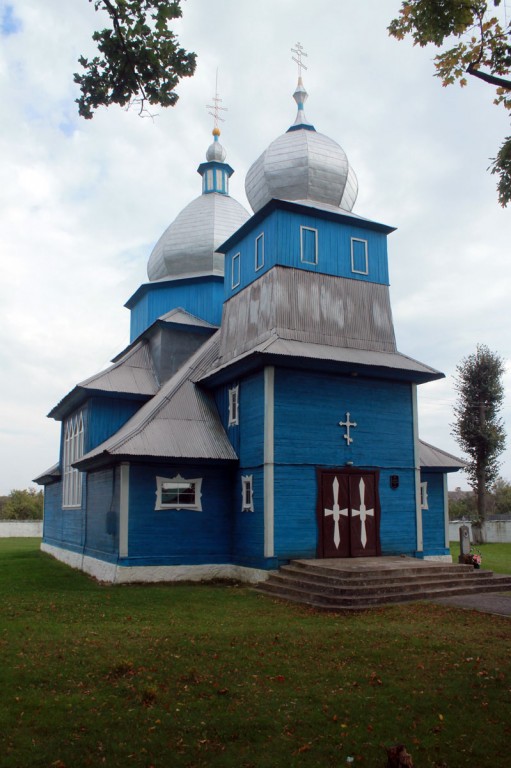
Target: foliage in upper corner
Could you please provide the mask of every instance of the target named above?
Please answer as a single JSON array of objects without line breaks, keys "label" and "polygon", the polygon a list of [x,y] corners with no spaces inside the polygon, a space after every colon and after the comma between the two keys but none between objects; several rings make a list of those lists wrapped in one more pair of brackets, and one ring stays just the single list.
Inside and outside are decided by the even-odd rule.
[{"label": "foliage in upper corner", "polygon": [[[488,349],[485,345],[478,345],[476,352],[463,359],[456,369],[457,377],[455,382],[458,398],[454,411],[456,419],[452,433],[462,450],[468,454],[469,460],[465,469],[471,486],[481,499],[498,479],[499,457],[505,446],[505,432],[502,420],[499,416],[504,396],[502,377],[504,370],[504,362],[502,358]],[[479,517],[484,520],[486,510],[478,504]]]},{"label": "foliage in upper corner", "polygon": [[[423,47],[431,43],[439,48],[453,43],[449,48],[434,58],[436,73],[445,87],[458,81],[462,87],[468,84],[466,74],[475,77],[496,88],[494,103],[500,104],[511,113],[511,23],[502,22],[495,14],[502,0],[406,0],[401,6],[398,17],[391,22],[388,28],[390,35],[401,41],[406,35],[411,35],[415,45]],[[505,206],[511,201],[511,138],[507,136],[496,157],[492,159],[491,172],[500,176],[497,187],[500,205]]]},{"label": "foliage in upper corner", "polygon": [[12,490],[8,496],[4,497],[0,497],[0,520],[43,520],[44,495],[42,490],[38,490],[34,488],[20,490]]},{"label": "foliage in upper corner", "polygon": [[179,0],[88,0],[94,3],[95,10],[107,12],[112,26],[92,34],[100,54],[90,60],[81,55],[79,62],[86,72],[82,74],[75,73],[74,80],[80,86],[81,96],[77,100],[79,115],[90,120],[98,107],[116,104],[125,107],[135,104],[139,107],[139,114],[145,112],[147,103],[164,107],[173,106],[179,98],[175,90],[180,78],[192,76],[196,66],[196,54],[187,52],[180,46],[176,37],[168,26],[169,21],[183,16]]}]

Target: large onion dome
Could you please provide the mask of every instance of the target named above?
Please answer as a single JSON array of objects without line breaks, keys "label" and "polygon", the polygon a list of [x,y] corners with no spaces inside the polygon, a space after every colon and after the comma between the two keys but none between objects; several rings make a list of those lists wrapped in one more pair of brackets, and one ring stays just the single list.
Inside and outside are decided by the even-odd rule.
[{"label": "large onion dome", "polygon": [[288,200],[306,200],[333,205],[349,211],[353,208],[358,192],[358,182],[344,151],[336,142],[320,133],[307,121],[304,111],[304,104],[308,95],[299,76],[297,87],[293,96],[298,106],[298,112],[295,122],[286,133],[274,140],[270,145],[253,164],[247,173],[245,187],[247,196],[254,213],[261,208],[272,198]]},{"label": "large onion dome", "polygon": [[214,140],[206,152],[206,162],[199,165],[198,172],[202,177],[202,194],[186,206],[158,240],[149,258],[147,270],[150,281],[179,277],[210,274],[224,275],[224,255],[216,252],[216,248],[227,239],[249,218],[249,214],[242,205],[229,195],[229,179],[234,170],[224,162],[226,155],[225,150],[218,140],[220,133],[219,128],[213,130]]}]

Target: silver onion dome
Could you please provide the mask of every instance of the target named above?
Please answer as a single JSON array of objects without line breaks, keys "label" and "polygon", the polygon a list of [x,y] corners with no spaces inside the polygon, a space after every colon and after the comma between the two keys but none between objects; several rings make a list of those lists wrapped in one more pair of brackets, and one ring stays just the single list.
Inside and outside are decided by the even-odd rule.
[{"label": "silver onion dome", "polygon": [[351,212],[355,203],[358,191],[358,183],[354,172],[343,149],[333,140],[316,131],[305,117],[304,104],[308,95],[299,76],[297,87],[293,96],[299,108],[295,122],[286,133],[274,140],[250,168],[246,177],[245,186],[247,197],[255,213],[273,198],[289,200],[307,200],[332,205]]},{"label": "silver onion dome", "polygon": [[228,181],[234,170],[224,162],[226,155],[225,150],[218,141],[220,131],[216,127],[213,132],[214,141],[207,150],[206,157],[207,161],[199,166],[198,171],[203,179],[202,194],[186,206],[165,231],[154,247],[148,261],[147,272],[150,281],[194,275],[215,274],[224,275],[224,256],[215,250],[250,217],[244,207],[228,194]]}]

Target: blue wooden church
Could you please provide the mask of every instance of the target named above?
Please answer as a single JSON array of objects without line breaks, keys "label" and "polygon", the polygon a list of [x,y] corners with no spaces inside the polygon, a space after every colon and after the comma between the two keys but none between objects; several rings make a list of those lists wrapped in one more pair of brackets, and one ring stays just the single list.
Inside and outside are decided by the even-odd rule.
[{"label": "blue wooden church", "polygon": [[214,139],[199,170],[203,192],[179,214],[154,247],[148,262],[148,279],[126,303],[131,315],[131,341],[107,369],[81,382],[48,414],[62,423],[59,462],[36,480],[45,486],[44,551],[103,580],[113,582],[195,579],[230,577],[256,582],[292,558],[354,558],[403,554],[420,558],[449,559],[446,474],[463,466],[458,459],[418,439],[417,385],[443,377],[440,372],[397,351],[389,295],[387,239],[393,228],[352,213],[359,184],[343,150],[336,142],[316,131],[305,115],[306,92],[300,76],[294,96],[299,109],[294,124],[262,153],[246,175],[246,194],[254,212],[252,216],[229,195],[230,168],[215,126]]}]

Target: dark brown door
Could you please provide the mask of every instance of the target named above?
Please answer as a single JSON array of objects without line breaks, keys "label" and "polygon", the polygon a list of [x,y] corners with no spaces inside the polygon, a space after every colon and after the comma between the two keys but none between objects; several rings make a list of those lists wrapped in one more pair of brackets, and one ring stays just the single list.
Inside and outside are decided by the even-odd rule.
[{"label": "dark brown door", "polygon": [[378,494],[378,473],[373,471],[351,470],[318,470],[318,506],[317,510],[319,534],[318,541],[318,555],[325,558],[367,557],[380,555],[379,528],[380,512]]}]

